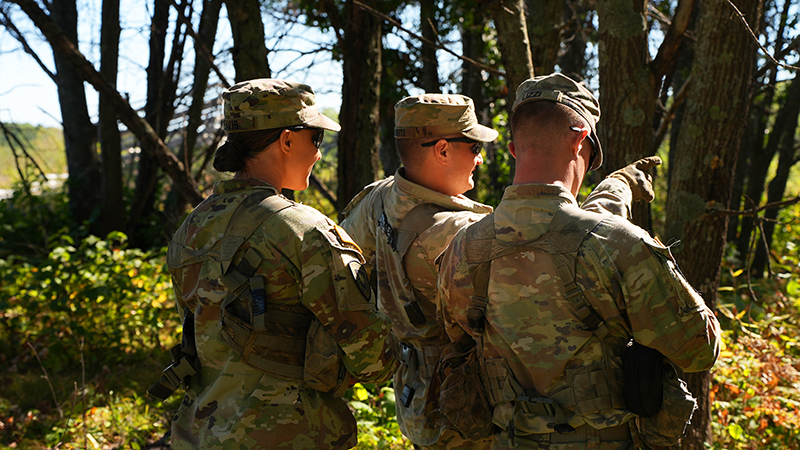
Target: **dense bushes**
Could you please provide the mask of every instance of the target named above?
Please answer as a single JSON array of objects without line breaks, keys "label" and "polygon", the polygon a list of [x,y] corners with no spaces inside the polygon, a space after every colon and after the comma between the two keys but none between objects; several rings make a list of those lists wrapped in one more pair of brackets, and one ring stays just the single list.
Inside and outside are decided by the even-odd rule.
[{"label": "dense bushes", "polygon": [[[168,276],[163,267],[164,249],[148,253],[127,247],[125,235],[115,232],[104,239],[67,233],[65,196],[53,194],[34,197],[19,196],[0,204],[0,366],[8,367],[0,376],[0,447],[33,448],[141,448],[165,437],[181,396],[176,394],[166,403],[157,402],[143,394],[169,360],[166,349],[175,342],[179,329]],[[714,449],[800,449],[800,277],[800,249],[793,244],[800,231],[792,220],[800,210],[788,209],[776,236],[783,254],[774,256],[776,277],[753,284],[732,256],[725,263],[718,310],[724,330],[724,349],[712,376]],[[410,449],[410,443],[400,435],[396,421],[394,391],[387,385],[356,385],[346,395],[359,423],[359,449],[379,448]]]}]

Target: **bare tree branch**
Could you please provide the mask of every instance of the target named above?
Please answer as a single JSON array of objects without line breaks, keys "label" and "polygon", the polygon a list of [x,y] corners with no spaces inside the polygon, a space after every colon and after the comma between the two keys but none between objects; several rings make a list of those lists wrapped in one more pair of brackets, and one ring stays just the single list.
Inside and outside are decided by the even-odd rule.
[{"label": "bare tree branch", "polygon": [[332,191],[312,172],[310,176],[310,184],[320,192],[332,205],[336,205],[337,201],[336,194]]},{"label": "bare tree branch", "polygon": [[44,72],[55,82],[55,76],[43,62],[36,53],[30,46],[24,36],[13,23],[5,10],[0,10],[4,18],[0,21],[10,33],[22,46],[25,52],[29,54],[37,63]]},{"label": "bare tree branch", "polygon": [[195,206],[204,200],[194,181],[189,175],[180,161],[173,155],[147,121],[140,117],[114,87],[107,83],[88,60],[82,55],[74,43],[67,37],[50,16],[43,11],[34,0],[8,0],[19,5],[45,36],[55,52],[62,52],[75,67],[79,75],[96,89],[100,95],[107,97],[112,105],[116,108],[119,118],[134,134],[141,141],[143,150],[153,155],[159,165],[174,182],[176,187],[187,200]]},{"label": "bare tree branch", "polygon": [[673,101],[668,109],[663,115],[658,128],[654,135],[653,144],[651,148],[653,154],[655,154],[664,138],[669,125],[673,119],[678,108],[684,101],[687,95],[689,86],[691,79],[691,74],[673,97]]},{"label": "bare tree branch", "polygon": [[762,206],[753,208],[746,210],[729,210],[725,209],[713,210],[717,213],[727,215],[734,215],[750,217],[757,217],[759,213],[765,210],[772,209],[783,208],[783,207],[795,204],[800,203],[800,195],[790,199],[777,202],[768,203]]},{"label": "bare tree branch", "polygon": [[740,19],[745,26],[745,27],[752,38],[756,43],[763,54],[767,57],[775,64],[782,67],[796,70],[800,70],[800,67],[790,65],[780,62],[763,47],[759,41],[758,38],[752,30],[743,14],[741,12],[731,0],[726,0],[729,5],[733,8],[736,14]]},{"label": "bare tree branch", "polygon": [[[669,28],[655,58],[652,63],[653,72],[657,79],[660,79],[668,73],[670,73],[675,64],[676,56],[685,37],[694,6],[695,0],[680,0],[676,9],[675,14],[671,22],[665,18],[663,19],[669,24]],[[658,11],[648,2],[651,12]]]},{"label": "bare tree branch", "polygon": [[[193,38],[195,44],[195,48],[208,63],[226,89],[231,86],[230,83],[215,63],[215,58],[211,51],[202,41],[199,35],[194,30],[189,17],[183,14],[178,14],[178,21],[186,26],[187,33]],[[173,0],[171,5],[178,11],[179,11],[177,2]]]},{"label": "bare tree branch", "polygon": [[446,52],[461,60],[473,65],[492,74],[506,78],[506,73],[502,71],[479,62],[467,57],[458,54],[446,47],[429,40],[403,27],[401,23],[389,16],[366,5],[358,0],[353,0],[354,4],[385,20],[404,32],[425,44],[429,45]]}]

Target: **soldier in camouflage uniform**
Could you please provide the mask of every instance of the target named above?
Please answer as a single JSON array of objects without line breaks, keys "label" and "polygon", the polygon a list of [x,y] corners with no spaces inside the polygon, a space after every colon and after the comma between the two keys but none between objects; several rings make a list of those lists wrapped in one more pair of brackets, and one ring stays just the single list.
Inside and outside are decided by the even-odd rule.
[{"label": "soldier in camouflage uniform", "polygon": [[194,338],[201,372],[191,377],[184,400],[172,424],[172,448],[349,449],[357,444],[357,425],[341,394],[355,381],[381,382],[394,373],[396,344],[390,334],[390,321],[377,311],[359,249],[346,232],[316,210],[281,197],[281,189],[305,190],[313,164],[320,159],[319,147],[324,129],[338,131],[340,125],[318,112],[310,86],[275,79],[257,79],[237,84],[223,93],[227,142],[218,149],[213,166],[218,170],[236,173],[233,179],[216,184],[212,195],[195,208],[175,234],[169,248],[168,263],[179,308],[194,321]]},{"label": "soldier in camouflage uniform", "polygon": [[[719,324],[710,309],[679,272],[668,247],[623,218],[606,213],[580,213],[575,198],[587,170],[601,166],[602,152],[595,129],[600,113],[597,99],[583,86],[559,73],[527,80],[518,87],[511,123],[513,141],[509,147],[517,162],[514,184],[507,188],[494,214],[459,231],[442,257],[438,287],[446,332],[452,341],[474,338],[482,355],[482,380],[493,411],[492,422],[497,425],[493,448],[580,449],[630,449],[637,434],[633,413],[627,409],[621,390],[621,358],[629,337],[660,352],[681,369],[691,372],[711,369],[719,353]],[[569,229],[581,232],[574,250],[556,248],[565,243],[557,234]],[[622,180],[631,177],[630,166],[611,175]],[[634,191],[634,199],[652,200],[652,191],[647,195]],[[477,261],[487,264],[483,283]],[[566,252],[573,256],[569,264],[558,263]],[[588,220],[585,231],[574,217]]]},{"label": "soldier in camouflage uniform", "polygon": [[[393,332],[401,342],[401,365],[394,377],[398,423],[403,434],[419,447],[446,449],[491,447],[491,439],[475,442],[462,439],[454,429],[443,430],[437,412],[429,400],[432,376],[443,346],[448,342],[435,306],[437,267],[436,260],[459,229],[478,220],[492,211],[491,207],[472,201],[461,194],[474,187],[473,172],[482,161],[481,143],[494,141],[499,133],[478,123],[472,99],[461,95],[425,94],[404,98],[395,107],[395,138],[403,166],[393,176],[369,185],[353,199],[343,212],[345,219],[340,223],[359,245],[377,278],[379,310],[389,316],[393,323]],[[629,184],[639,188],[649,184],[641,171],[631,167],[630,172],[641,177],[629,180],[609,179],[600,184],[587,202],[597,208],[624,215],[628,214],[631,195]]]}]

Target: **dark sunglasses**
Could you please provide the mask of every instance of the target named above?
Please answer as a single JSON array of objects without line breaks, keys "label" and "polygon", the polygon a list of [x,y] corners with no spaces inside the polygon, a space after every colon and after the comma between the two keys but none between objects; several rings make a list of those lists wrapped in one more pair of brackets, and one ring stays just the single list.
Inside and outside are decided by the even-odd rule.
[{"label": "dark sunglasses", "polygon": [[445,138],[439,139],[425,143],[419,144],[423,147],[429,147],[433,146],[440,140],[444,140],[448,142],[452,142],[465,143],[472,144],[471,150],[474,155],[480,154],[483,144],[470,138],[466,137],[456,137],[454,138]]},{"label": "dark sunglasses", "polygon": [[323,142],[324,134],[324,129],[312,127],[308,127],[303,125],[294,126],[285,128],[278,131],[272,136],[268,140],[264,145],[269,145],[278,140],[284,129],[296,132],[306,129],[314,131],[314,133],[311,138],[313,144],[318,150]]},{"label": "dark sunglasses", "polygon": [[301,126],[290,127],[286,129],[293,131],[300,131],[306,129],[313,131],[314,133],[311,138],[313,145],[318,149],[320,148],[323,141],[324,135],[324,129],[321,128],[309,127],[301,125]]}]

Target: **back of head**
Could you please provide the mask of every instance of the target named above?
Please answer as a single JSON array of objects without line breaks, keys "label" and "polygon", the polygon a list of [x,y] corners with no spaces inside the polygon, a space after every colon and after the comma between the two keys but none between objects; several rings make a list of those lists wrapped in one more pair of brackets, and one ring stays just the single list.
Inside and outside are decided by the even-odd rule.
[{"label": "back of head", "polygon": [[[547,114],[542,110],[560,111],[571,123],[558,125],[566,130],[570,126],[584,124],[590,128],[589,139],[597,155],[589,170],[595,170],[601,166],[603,158],[602,149],[596,131],[596,125],[600,115],[599,103],[592,93],[583,85],[559,73],[555,73],[550,75],[532,78],[525,81],[518,87],[514,104],[512,108],[511,127],[515,140],[522,132],[522,124],[530,125],[529,117],[532,113],[536,113],[539,120],[548,121]],[[538,103],[557,105],[553,108],[530,106]]]},{"label": "back of head", "polygon": [[282,80],[265,78],[245,81],[232,86],[222,94],[224,105],[224,117],[222,124],[228,138],[215,152],[214,166],[218,171],[235,172],[243,169],[247,160],[264,150],[283,129],[296,127],[320,128],[338,132],[342,128],[334,121],[319,112],[316,104],[315,95],[311,87],[305,84]]},{"label": "back of head", "polygon": [[512,116],[510,125],[511,129],[511,137],[518,151],[535,152],[537,158],[552,158],[558,156],[558,150],[567,148],[574,133],[570,130],[570,126],[587,126],[586,121],[572,109],[562,104],[553,102],[530,102],[522,105],[515,110]]},{"label": "back of head", "polygon": [[478,123],[473,101],[469,97],[457,94],[440,94],[430,93],[404,98],[395,105],[395,137],[399,154],[405,166],[418,159],[419,155],[414,153],[421,153],[420,144],[441,138],[461,135],[479,142],[491,142],[497,138],[499,132]]}]

